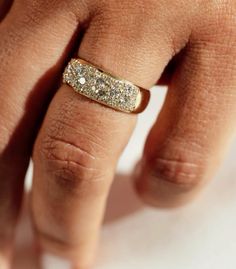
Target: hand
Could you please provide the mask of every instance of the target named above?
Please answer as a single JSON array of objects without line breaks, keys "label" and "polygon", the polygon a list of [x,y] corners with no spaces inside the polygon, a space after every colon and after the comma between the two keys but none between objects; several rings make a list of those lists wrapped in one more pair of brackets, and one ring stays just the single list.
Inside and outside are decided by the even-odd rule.
[{"label": "hand", "polygon": [[77,268],[87,268],[91,263],[110,185],[114,175],[117,161],[133,130],[137,119],[135,115],[119,112],[92,101],[76,93],[68,85],[58,85],[65,64],[75,50],[78,56],[114,74],[145,88],[149,88],[157,82],[167,84],[169,89],[164,106],[147,139],[143,157],[135,179],[137,191],[144,200],[153,205],[168,207],[180,205],[194,195],[216,171],[230,141],[235,134],[236,117],[236,5],[234,0],[207,1],[133,0],[129,1],[73,0],[65,1],[33,0],[15,0],[11,8],[8,0],[1,0],[1,17],[4,17],[0,25],[0,92],[0,228],[0,268],[8,268],[14,231],[22,199],[24,179],[33,148],[34,176],[31,198],[32,218],[39,243],[43,251],[66,258]]}]

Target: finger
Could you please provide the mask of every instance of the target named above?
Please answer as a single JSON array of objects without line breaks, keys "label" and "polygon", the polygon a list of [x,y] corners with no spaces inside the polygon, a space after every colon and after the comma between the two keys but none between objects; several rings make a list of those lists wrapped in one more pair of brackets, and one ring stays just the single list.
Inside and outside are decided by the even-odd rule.
[{"label": "finger", "polygon": [[[35,226],[41,246],[49,253],[67,258],[79,268],[87,268],[91,262],[108,192],[114,173],[117,161],[123,148],[126,144],[134,127],[136,119],[134,115],[122,113],[103,106],[77,94],[67,86],[62,86],[53,100],[48,111],[34,149],[34,174],[32,200],[32,209]],[[145,23],[145,16],[141,16],[142,10],[138,6],[126,7],[116,3],[112,7],[102,6],[103,12],[90,12],[97,15],[91,20],[83,38],[79,51],[79,56],[96,65],[109,71],[117,76],[122,77],[144,87],[148,88],[156,82],[173,53],[172,43],[170,44],[163,28],[165,23],[160,22],[153,32],[149,30],[150,25]],[[132,13],[132,24],[128,19]],[[44,263],[45,268],[50,268],[48,264]]]},{"label": "finger", "polygon": [[[26,8],[17,0],[4,21],[0,24],[0,60],[1,64],[0,73],[0,100],[1,104],[0,111],[0,232],[0,255],[8,254],[12,244],[14,229],[19,211],[23,190],[24,179],[30,156],[33,140],[42,116],[49,100],[54,91],[53,87],[56,79],[56,74],[63,64],[65,58],[64,51],[72,36],[77,26],[77,21],[73,23],[73,19],[68,19],[59,12],[56,12],[55,8],[48,6],[46,13],[37,6],[28,4]],[[56,20],[61,21],[63,27],[59,24],[54,23]],[[54,18],[49,22],[48,17]],[[37,18],[39,13],[42,18]],[[48,43],[46,47],[45,43],[46,39]]]},{"label": "finger", "polygon": [[[198,17],[205,19],[197,22],[192,35],[177,68],[169,85],[169,91],[163,108],[148,137],[139,174],[136,179],[136,183],[138,191],[145,201],[158,206],[174,206],[182,204],[193,197],[196,192],[209,180],[217,169],[230,141],[235,134],[236,92],[236,67],[235,63],[236,53],[236,42],[235,23],[233,19],[232,7],[224,5],[216,15],[216,7],[209,6],[207,14],[202,10]],[[213,23],[216,16],[219,16],[219,23]],[[224,38],[222,41],[222,33],[224,33]]]}]

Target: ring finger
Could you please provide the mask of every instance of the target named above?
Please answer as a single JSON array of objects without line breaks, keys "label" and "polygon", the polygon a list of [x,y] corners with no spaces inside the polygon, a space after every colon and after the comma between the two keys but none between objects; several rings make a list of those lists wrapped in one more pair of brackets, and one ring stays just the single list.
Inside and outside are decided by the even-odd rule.
[{"label": "ring finger", "polygon": [[[135,126],[136,118],[133,114],[119,112],[92,101],[76,93],[68,85],[63,85],[53,99],[36,142],[34,150],[34,181],[32,199],[32,211],[38,237],[42,247],[48,253],[64,257],[76,264],[80,268],[87,268],[91,261],[94,251],[99,228],[103,215],[106,200],[115,169],[117,161]],[[173,53],[174,49],[168,40],[167,31],[163,31],[167,21],[160,22],[158,27],[150,33],[149,25],[145,23],[146,18],[139,13],[143,11],[137,6],[132,18],[136,21],[127,25],[126,21],[121,22],[120,18],[127,18],[130,11],[130,7],[125,10],[122,5],[116,4],[112,11],[103,7],[104,12],[94,17],[89,24],[89,28],[85,30],[85,34],[79,49],[79,56],[95,65],[145,88],[149,88],[156,82]],[[47,263],[49,255],[45,255],[43,261],[44,269],[52,266]],[[110,16],[119,9],[120,16]],[[150,43],[150,38],[156,41]],[[141,61],[145,57],[145,62]]]}]

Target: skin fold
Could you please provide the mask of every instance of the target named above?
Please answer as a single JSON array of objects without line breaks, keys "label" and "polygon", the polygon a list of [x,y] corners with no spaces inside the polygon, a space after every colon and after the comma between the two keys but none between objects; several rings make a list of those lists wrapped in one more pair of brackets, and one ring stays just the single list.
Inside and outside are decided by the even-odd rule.
[{"label": "skin fold", "polygon": [[72,55],[76,55],[117,76],[128,80],[144,88],[149,88],[159,81],[168,85],[168,92],[162,109],[147,138],[142,159],[135,174],[134,185],[142,199],[153,206],[170,207],[182,205],[196,194],[215,173],[231,141],[235,137],[236,110],[236,2],[232,0],[183,0],[179,1],[163,0],[108,0],[67,0],[15,0],[10,7],[9,1],[0,0],[0,13],[0,144],[0,268],[9,269],[13,238],[23,195],[24,177],[31,157],[33,159],[34,169],[33,185],[30,202],[32,221],[40,249],[71,261],[71,268],[82,269],[88,268],[92,263],[107,198],[118,160],[135,127],[137,115],[119,112],[92,101],[75,93],[69,86],[59,84],[64,67]]}]

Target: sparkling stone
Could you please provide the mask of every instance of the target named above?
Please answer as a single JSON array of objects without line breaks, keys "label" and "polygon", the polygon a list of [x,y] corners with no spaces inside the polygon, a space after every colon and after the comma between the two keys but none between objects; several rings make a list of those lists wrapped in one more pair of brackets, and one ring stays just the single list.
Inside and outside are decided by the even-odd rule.
[{"label": "sparkling stone", "polygon": [[105,96],[106,92],[107,91],[101,90],[98,92],[98,94],[100,97]]},{"label": "sparkling stone", "polygon": [[86,83],[86,79],[83,77],[82,76],[79,80],[79,82],[82,86],[83,85]]},{"label": "sparkling stone", "polygon": [[96,82],[98,83],[96,84],[100,87],[98,88],[105,88],[105,82],[102,78],[98,78]]},{"label": "sparkling stone", "polygon": [[78,74],[82,74],[83,72],[82,66],[79,65],[78,67],[77,65],[75,69]]},{"label": "sparkling stone", "polygon": [[92,99],[96,100],[113,107],[121,110],[129,112],[133,110],[136,105],[136,101],[139,91],[137,87],[129,83],[124,82],[114,78],[103,72],[101,72],[97,69],[93,67],[83,63],[79,62],[79,60],[72,60],[67,66],[63,75],[63,81],[68,84],[72,86],[77,92],[82,94]]}]

